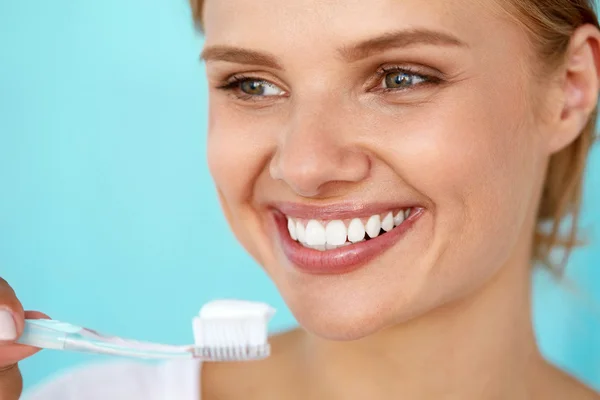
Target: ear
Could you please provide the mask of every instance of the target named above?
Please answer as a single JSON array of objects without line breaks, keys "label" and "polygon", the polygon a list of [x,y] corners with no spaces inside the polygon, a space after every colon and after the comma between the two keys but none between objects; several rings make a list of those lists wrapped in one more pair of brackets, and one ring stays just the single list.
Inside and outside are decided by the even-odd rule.
[{"label": "ear", "polygon": [[561,111],[557,121],[557,129],[553,129],[552,136],[548,144],[550,153],[555,153],[566,147],[578,137],[586,125],[591,115],[596,108],[598,99],[600,80],[600,31],[593,25],[584,25],[576,30],[572,35],[565,59],[564,66],[561,70],[562,76],[560,80],[562,84],[561,91]]}]

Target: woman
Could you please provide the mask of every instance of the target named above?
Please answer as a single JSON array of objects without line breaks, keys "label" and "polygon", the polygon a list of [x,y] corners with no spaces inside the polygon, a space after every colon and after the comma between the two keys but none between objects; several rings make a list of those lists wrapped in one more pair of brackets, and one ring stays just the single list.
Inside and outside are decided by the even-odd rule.
[{"label": "woman", "polygon": [[[384,0],[323,2],[314,0],[209,1],[193,3],[194,14],[205,35],[204,59],[210,84],[209,163],[226,217],[238,239],[269,274],[303,328],[272,337],[273,357],[258,363],[153,366],[131,364],[91,367],[40,388],[32,397],[43,399],[240,399],[599,399],[599,395],[543,360],[536,345],[530,314],[530,271],[537,261],[560,273],[550,254],[556,249],[570,250],[575,241],[575,226],[566,238],[559,236],[559,223],[568,216],[578,216],[583,169],[593,138],[599,81],[600,33],[590,0],[428,0]],[[23,310],[6,283],[1,290],[1,304],[15,316],[17,328],[11,328],[12,318],[0,318],[3,338],[8,340],[1,352],[0,399],[16,399],[20,391],[20,376],[15,363],[36,351],[10,344],[23,325]]]}]

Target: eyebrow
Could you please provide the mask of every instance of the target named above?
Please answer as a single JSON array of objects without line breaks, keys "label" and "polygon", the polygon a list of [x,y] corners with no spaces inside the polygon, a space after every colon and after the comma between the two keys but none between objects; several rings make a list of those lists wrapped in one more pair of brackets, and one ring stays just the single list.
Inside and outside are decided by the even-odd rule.
[{"label": "eyebrow", "polygon": [[225,46],[221,45],[208,47],[203,50],[201,57],[204,61],[224,61],[242,64],[247,64],[258,65],[276,69],[283,69],[281,65],[277,60],[275,56],[258,51],[246,49],[239,47]]},{"label": "eyebrow", "polygon": [[[403,48],[418,45],[429,45],[463,47],[468,47],[466,43],[451,35],[443,32],[426,29],[412,29],[385,33],[379,36],[353,45],[340,48],[338,52],[342,59],[348,62],[355,62],[369,57],[375,53],[395,48]],[[231,46],[218,45],[206,47],[200,56],[205,61],[225,61],[243,64],[259,65],[275,69],[284,69],[275,56],[264,52]]]},{"label": "eyebrow", "polygon": [[359,43],[351,46],[339,49],[339,52],[343,59],[349,62],[354,62],[369,57],[375,53],[394,48],[404,48],[419,45],[451,46],[456,47],[468,47],[466,43],[447,33],[426,29],[412,29],[385,33],[385,34]]}]

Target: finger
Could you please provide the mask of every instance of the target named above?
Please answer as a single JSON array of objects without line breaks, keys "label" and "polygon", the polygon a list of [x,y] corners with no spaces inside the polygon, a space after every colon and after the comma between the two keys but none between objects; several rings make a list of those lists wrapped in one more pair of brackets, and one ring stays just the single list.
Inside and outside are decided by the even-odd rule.
[{"label": "finger", "polygon": [[[16,363],[36,353],[40,350],[39,348],[23,345],[16,343],[8,343],[10,344],[5,344],[1,347],[0,358],[0,366],[8,366]],[[50,319],[47,315],[37,311],[25,311],[25,318],[30,319]]]},{"label": "finger", "polygon": [[21,395],[23,387],[23,380],[17,364],[12,365],[4,368],[0,368],[0,400],[18,400]]},{"label": "finger", "polygon": [[21,394],[23,382],[22,377],[14,359],[19,354],[15,354],[13,349],[15,345],[9,343],[15,340],[20,333],[22,329],[25,313],[13,290],[7,282],[0,278],[0,384],[0,400],[18,400]]},{"label": "finger", "polygon": [[21,304],[11,286],[4,279],[0,278],[0,341],[14,341],[22,331],[24,323],[25,313]]},{"label": "finger", "polygon": [[22,332],[25,318],[48,318],[43,314],[35,311],[26,313],[23,308],[14,291],[4,279],[0,278],[0,400],[18,400],[22,392],[23,382],[22,377],[18,368],[17,362],[36,353],[39,349],[14,343],[17,338]]},{"label": "finger", "polygon": [[24,315],[26,319],[49,319],[51,318],[47,315],[38,311],[32,311],[26,310],[28,311],[25,311]]}]

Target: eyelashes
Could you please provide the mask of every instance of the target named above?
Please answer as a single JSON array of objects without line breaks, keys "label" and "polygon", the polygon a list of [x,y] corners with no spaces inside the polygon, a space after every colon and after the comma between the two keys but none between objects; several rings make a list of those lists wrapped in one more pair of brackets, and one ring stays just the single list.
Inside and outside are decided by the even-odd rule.
[{"label": "eyelashes", "polygon": [[380,89],[388,91],[409,90],[413,90],[419,87],[430,84],[440,83],[442,79],[428,74],[422,73],[409,67],[403,67],[393,66],[391,67],[382,67],[378,70],[378,74],[380,82]]},{"label": "eyelashes", "polygon": [[[426,86],[440,84],[443,80],[436,76],[422,72],[412,67],[390,66],[379,67],[374,76],[369,79],[370,91],[375,92],[394,93],[404,93],[420,89]],[[216,88],[232,94],[241,100],[250,101],[256,101],[267,100],[280,97],[287,95],[286,91],[275,84],[265,79],[259,77],[241,74],[237,74],[230,77],[223,83]]]},{"label": "eyelashes", "polygon": [[257,97],[266,97],[281,96],[286,93],[276,85],[266,80],[256,77],[241,75],[235,75],[230,78],[223,85],[216,87],[219,89],[225,91],[232,92],[239,98],[248,100]]}]

